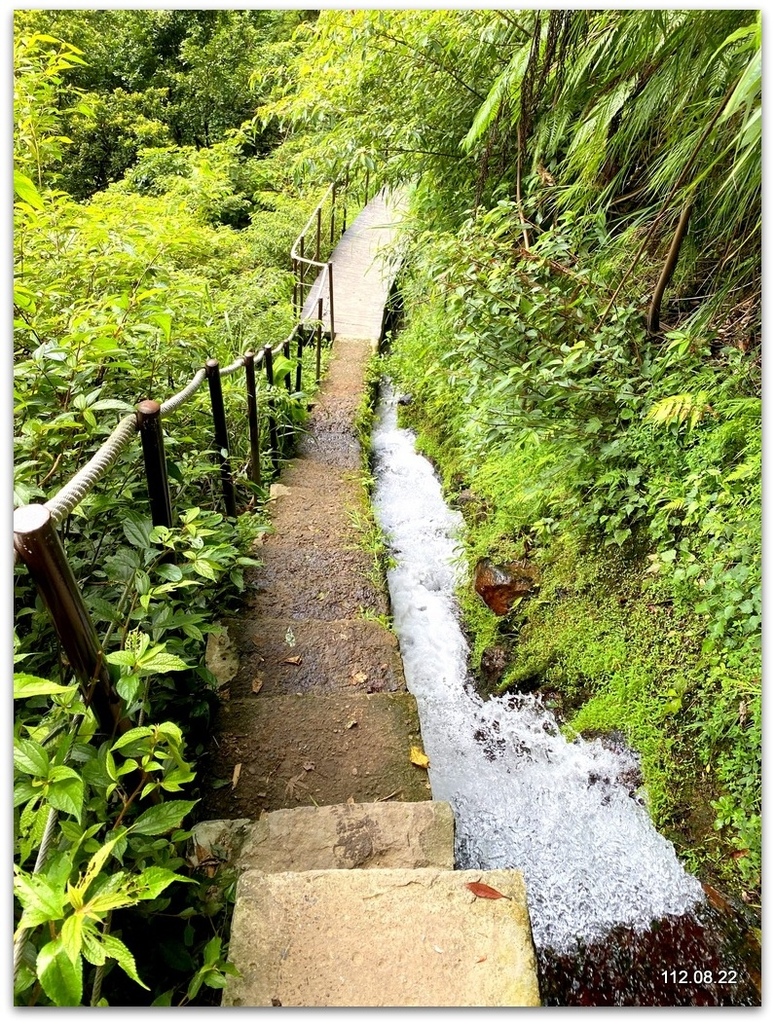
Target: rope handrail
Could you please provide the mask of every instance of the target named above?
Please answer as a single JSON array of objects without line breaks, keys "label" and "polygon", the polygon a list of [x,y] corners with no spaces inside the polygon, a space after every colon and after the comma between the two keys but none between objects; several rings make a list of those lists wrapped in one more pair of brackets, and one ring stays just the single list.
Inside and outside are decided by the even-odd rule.
[{"label": "rope handrail", "polygon": [[[111,434],[87,463],[50,499],[44,503],[56,525],[60,524],[88,494],[113,465],[118,457],[131,441],[138,429],[136,414],[129,414],[121,420]],[[184,388],[161,404],[160,413],[163,418],[176,411],[197,391],[206,378],[206,371],[202,367]],[[245,356],[240,356],[227,367],[219,368],[219,375],[223,377],[231,375],[245,366]],[[273,355],[281,354],[284,345],[294,339],[295,330],[272,350]],[[256,359],[257,366],[261,366],[263,362],[263,351]]]},{"label": "rope handrail", "polygon": [[[301,260],[307,263],[315,263],[315,261],[301,255],[297,250],[297,248],[317,217],[318,211],[322,209],[328,197],[333,191],[336,186],[336,182],[332,182],[321,199],[312,212],[307,222],[302,230],[297,237],[291,249],[291,258],[295,260]],[[325,264],[315,264],[321,266],[325,266]]]}]

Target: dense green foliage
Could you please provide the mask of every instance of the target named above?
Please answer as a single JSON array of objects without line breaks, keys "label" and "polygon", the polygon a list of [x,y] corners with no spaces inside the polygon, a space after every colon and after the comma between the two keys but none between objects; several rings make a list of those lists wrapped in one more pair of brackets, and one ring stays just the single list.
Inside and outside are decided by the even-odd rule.
[{"label": "dense green foliage", "polygon": [[[143,397],[165,398],[183,385],[208,355],[222,359],[282,339],[292,326],[288,248],[328,179],[364,168],[411,188],[403,294],[408,326],[395,340],[390,368],[415,398],[408,413],[454,500],[465,492],[468,558],[530,559],[540,572],[540,591],[498,619],[469,590],[461,594],[476,672],[487,648],[505,646],[511,661],[497,688],[541,686],[570,731],[621,731],[641,755],[654,817],[692,867],[757,904],[760,880],[761,746],[760,615],[761,605],[760,256],[761,23],[755,11],[370,10],[286,11],[30,11],[17,13],[15,112],[15,503],[46,500],[95,451],[122,415]],[[236,523],[221,517],[204,396],[201,392],[170,419],[167,441],[177,520],[173,531],[151,530],[134,447],[64,523],[65,543],[136,730],[117,740],[97,736],[25,572],[17,568],[16,842],[19,912],[28,938],[16,993],[19,1002],[75,1004],[95,998],[95,968],[116,962],[131,979],[127,1001],[143,1001],[138,977],[160,1004],[193,1000],[224,983],[223,911],[225,899],[187,869],[183,824],[196,796],[195,770],[216,695],[202,653],[214,616],[238,596],[265,491],[240,476],[239,505],[259,512]],[[172,984],[133,961],[131,942],[146,914],[161,922]],[[32,871],[50,809],[60,813],[45,871]],[[274,389],[285,422],[298,422],[305,402]],[[237,380],[224,385],[230,425],[243,413]],[[244,432],[231,428],[235,468],[247,462]],[[155,791],[168,797],[156,806],[141,802]]]},{"label": "dense green foliage", "polygon": [[[204,752],[217,699],[217,682],[205,666],[205,640],[241,592],[252,539],[267,526],[261,512],[270,476],[267,401],[273,397],[281,426],[301,423],[307,396],[287,394],[282,377],[289,366],[277,359],[278,387],[261,386],[262,484],[247,480],[244,374],[223,380],[233,468],[237,475],[239,507],[256,513],[231,522],[220,513],[221,499],[206,385],[164,424],[175,524],[152,530],[138,442],[131,443],[108,475],[63,523],[66,552],[95,625],[132,730],[117,737],[106,737],[74,682],[47,615],[21,563],[16,570],[15,834],[19,933],[25,935],[16,987],[20,1003],[74,1005],[102,1000],[187,1002],[223,985],[227,968],[222,948],[227,896],[187,864],[184,820],[197,803],[196,759]],[[163,400],[182,388],[209,356],[227,363],[246,350],[277,344],[293,327],[288,250],[321,190],[302,195],[278,160],[246,158],[240,139],[226,138],[207,149],[156,144],[133,155],[128,174],[82,203],[62,189],[84,173],[83,152],[94,156],[94,140],[81,146],[64,133],[68,117],[92,118],[94,105],[64,83],[86,56],[50,35],[17,32],[15,171],[15,504],[48,500],[88,460],[124,415],[145,397]],[[163,922],[155,931],[164,953],[145,940],[137,947],[138,917]],[[119,965],[131,981],[100,980],[98,967]],[[33,871],[47,828],[54,828],[43,870]]]},{"label": "dense green foliage", "polygon": [[284,87],[264,111],[295,121],[300,164],[312,168],[339,152],[384,164],[392,181],[412,184],[410,250],[403,287],[410,328],[397,340],[391,368],[416,398],[409,415],[453,496],[464,488],[469,559],[530,557],[542,570],[541,593],[499,620],[467,593],[462,595],[472,639],[474,669],[488,646],[506,644],[513,659],[499,686],[542,684],[574,729],[621,730],[642,755],[655,818],[694,865],[757,901],[760,839],[760,613],[761,609],[760,262],[761,21],[751,11],[388,11],[322,12]]}]

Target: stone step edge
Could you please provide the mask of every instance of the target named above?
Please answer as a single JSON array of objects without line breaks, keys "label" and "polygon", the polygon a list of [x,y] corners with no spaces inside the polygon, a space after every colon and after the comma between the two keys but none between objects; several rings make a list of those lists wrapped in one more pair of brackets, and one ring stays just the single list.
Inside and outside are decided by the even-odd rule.
[{"label": "stone step edge", "polygon": [[[523,873],[518,869],[448,871],[420,868],[402,869],[269,873],[257,870],[243,872],[237,885],[229,955],[241,976],[228,979],[221,1005],[254,1006],[541,1006],[537,962]],[[482,885],[501,895],[485,897]]]},{"label": "stone step edge", "polygon": [[190,865],[207,871],[228,868],[240,872],[250,869],[277,872],[332,869],[370,869],[430,867],[446,870],[454,869],[454,817],[449,802],[428,800],[412,802],[349,803],[282,809],[262,814],[258,819],[210,819],[199,822],[192,828],[189,856]]}]

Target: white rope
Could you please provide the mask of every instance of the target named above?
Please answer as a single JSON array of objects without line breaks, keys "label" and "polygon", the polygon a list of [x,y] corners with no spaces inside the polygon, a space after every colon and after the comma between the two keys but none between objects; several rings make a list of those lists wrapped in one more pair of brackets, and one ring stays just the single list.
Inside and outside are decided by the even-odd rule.
[{"label": "white rope", "polygon": [[50,511],[52,521],[56,526],[69,515],[96,483],[114,463],[119,455],[132,439],[138,429],[136,415],[133,413],[123,418],[106,441],[84,467],[75,474],[45,506]]}]

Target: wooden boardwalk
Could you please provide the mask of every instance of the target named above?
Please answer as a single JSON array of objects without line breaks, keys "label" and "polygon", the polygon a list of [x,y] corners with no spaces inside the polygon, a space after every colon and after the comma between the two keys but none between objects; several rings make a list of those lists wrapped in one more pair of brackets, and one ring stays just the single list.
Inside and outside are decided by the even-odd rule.
[{"label": "wooden boardwalk", "polygon": [[[402,195],[379,193],[366,205],[343,235],[332,254],[334,285],[334,335],[375,342],[380,339],[386,302],[400,262],[395,246],[400,228],[404,206]],[[304,304],[301,315],[301,322],[315,321],[318,316],[318,298],[323,297],[323,323],[328,324],[330,306],[327,271],[323,271],[315,281]]]}]

